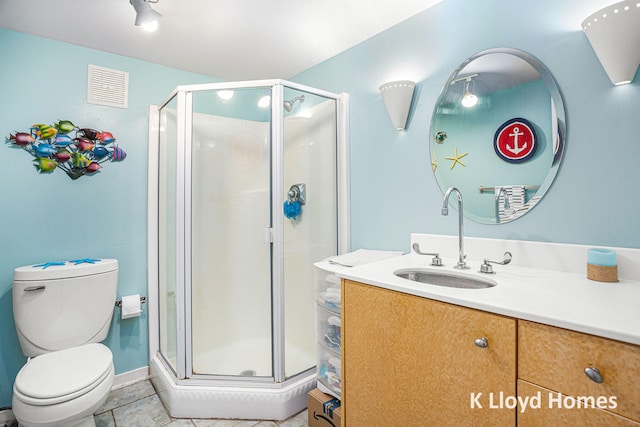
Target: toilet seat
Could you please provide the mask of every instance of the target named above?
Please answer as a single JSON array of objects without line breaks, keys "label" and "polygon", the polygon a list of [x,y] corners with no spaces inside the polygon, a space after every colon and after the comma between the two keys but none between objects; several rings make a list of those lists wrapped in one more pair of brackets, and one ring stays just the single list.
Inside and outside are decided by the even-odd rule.
[{"label": "toilet seat", "polygon": [[24,403],[37,406],[54,405],[71,400],[88,393],[113,375],[113,363],[111,351],[101,343],[92,343],[81,346],[44,354],[31,359],[19,372],[14,383],[14,396]]}]

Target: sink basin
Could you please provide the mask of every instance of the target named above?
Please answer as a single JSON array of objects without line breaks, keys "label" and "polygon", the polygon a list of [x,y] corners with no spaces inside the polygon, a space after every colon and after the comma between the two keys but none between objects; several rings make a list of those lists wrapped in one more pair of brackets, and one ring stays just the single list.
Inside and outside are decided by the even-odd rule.
[{"label": "sink basin", "polygon": [[407,269],[403,270],[399,270],[394,272],[395,275],[402,278],[418,282],[434,285],[454,288],[475,289],[484,289],[496,286],[496,283],[490,280],[485,280],[467,276],[446,273],[436,272],[425,269]]}]

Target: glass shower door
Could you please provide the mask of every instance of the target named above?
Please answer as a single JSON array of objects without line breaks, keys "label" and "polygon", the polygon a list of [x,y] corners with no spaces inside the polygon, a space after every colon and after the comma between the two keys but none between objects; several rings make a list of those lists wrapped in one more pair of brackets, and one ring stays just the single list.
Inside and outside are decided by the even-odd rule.
[{"label": "glass shower door", "polygon": [[191,316],[191,370],[187,369],[187,375],[272,377],[271,248],[269,239],[265,237],[271,225],[270,109],[258,107],[259,100],[270,94],[270,88],[241,88],[230,91],[205,90],[192,92],[193,111],[191,131],[190,220],[190,242]]},{"label": "glass shower door", "polygon": [[294,219],[285,217],[283,226],[284,274],[284,347],[285,377],[289,378],[315,366],[317,343],[315,337],[315,296],[313,263],[338,253],[336,159],[337,153],[336,100],[285,87],[284,92],[285,107],[283,125],[283,189],[286,197],[292,186],[304,186],[304,203],[298,216]]},{"label": "glass shower door", "polygon": [[178,148],[177,111],[177,99],[175,97],[160,109],[159,153],[158,198],[159,205],[158,216],[158,225],[159,307],[159,349],[168,365],[177,373],[177,324],[178,326],[176,299],[176,270],[175,265],[177,241],[176,219],[177,193],[177,152]]}]

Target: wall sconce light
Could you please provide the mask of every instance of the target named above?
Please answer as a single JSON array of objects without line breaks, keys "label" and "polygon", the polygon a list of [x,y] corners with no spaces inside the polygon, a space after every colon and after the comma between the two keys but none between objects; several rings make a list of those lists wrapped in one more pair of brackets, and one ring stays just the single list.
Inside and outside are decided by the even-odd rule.
[{"label": "wall sconce light", "polygon": [[476,73],[477,74],[473,74],[452,80],[450,84],[453,84],[464,81],[465,83],[465,88],[461,100],[461,104],[466,108],[470,108],[475,106],[478,102],[478,97],[474,94],[473,90],[475,89],[475,81],[472,79],[480,75]]},{"label": "wall sconce light", "polygon": [[413,81],[404,80],[402,81],[395,81],[386,83],[380,86],[379,90],[394,127],[397,130],[404,130],[405,128],[413,96],[415,85]]},{"label": "wall sconce light", "polygon": [[633,79],[640,64],[640,0],[626,0],[601,9],[584,20],[582,24],[583,29],[591,45],[612,83],[618,85],[630,83]]},{"label": "wall sconce light", "polygon": [[158,27],[158,21],[161,16],[162,15],[152,9],[149,3],[158,3],[159,0],[130,0],[130,4],[134,7],[136,14],[135,26],[140,26],[144,29],[151,32],[156,31]]}]

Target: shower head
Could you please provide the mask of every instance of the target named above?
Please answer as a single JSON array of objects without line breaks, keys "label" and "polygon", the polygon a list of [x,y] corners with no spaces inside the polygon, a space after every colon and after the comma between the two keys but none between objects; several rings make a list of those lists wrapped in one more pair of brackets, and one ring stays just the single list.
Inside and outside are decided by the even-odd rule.
[{"label": "shower head", "polygon": [[289,101],[284,101],[284,108],[287,112],[291,112],[296,101],[299,101],[300,103],[304,102],[305,97],[303,96],[305,95],[301,95],[296,97]]}]

